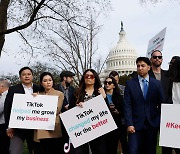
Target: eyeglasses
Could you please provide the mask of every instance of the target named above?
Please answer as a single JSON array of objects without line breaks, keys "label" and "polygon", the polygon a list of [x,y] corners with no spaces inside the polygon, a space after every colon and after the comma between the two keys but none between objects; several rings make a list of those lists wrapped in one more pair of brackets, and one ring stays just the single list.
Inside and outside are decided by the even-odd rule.
[{"label": "eyeglasses", "polygon": [[90,75],[86,74],[84,77],[86,79],[90,79],[88,78],[93,79],[95,78],[94,75]]},{"label": "eyeglasses", "polygon": [[107,84],[110,85],[114,83],[111,81],[105,81],[104,84],[107,85]]},{"label": "eyeglasses", "polygon": [[152,56],[153,59],[158,59],[156,58],[161,59],[162,59],[162,56]]}]

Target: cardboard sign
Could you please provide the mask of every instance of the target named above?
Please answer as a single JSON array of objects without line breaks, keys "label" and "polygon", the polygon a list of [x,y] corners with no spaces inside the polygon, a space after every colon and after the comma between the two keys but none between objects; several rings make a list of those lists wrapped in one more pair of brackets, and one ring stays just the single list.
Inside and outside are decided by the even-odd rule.
[{"label": "cardboard sign", "polygon": [[103,97],[100,95],[86,102],[84,102],[83,108],[78,107],[78,106],[63,113],[60,116],[63,122],[67,132],[71,140],[73,145],[75,148],[90,141],[111,131],[115,129],[117,129],[117,127]]},{"label": "cardboard sign", "polygon": [[160,134],[160,140],[159,142],[160,146],[170,147],[179,148],[180,148],[180,104],[162,104],[161,113],[161,117]]},{"label": "cardboard sign", "polygon": [[146,55],[146,57],[150,58],[151,56],[151,54],[153,50],[157,50],[162,51],[163,50],[164,40],[165,40],[166,28],[165,28],[162,30],[156,35],[151,39],[149,41],[148,47]]},{"label": "cardboard sign", "polygon": [[53,130],[54,130],[55,124],[56,113],[58,100],[58,96],[40,95],[38,95],[34,97],[32,95],[20,94],[14,94],[13,102],[11,112],[10,120],[9,124],[9,128],[19,128],[34,129]]}]

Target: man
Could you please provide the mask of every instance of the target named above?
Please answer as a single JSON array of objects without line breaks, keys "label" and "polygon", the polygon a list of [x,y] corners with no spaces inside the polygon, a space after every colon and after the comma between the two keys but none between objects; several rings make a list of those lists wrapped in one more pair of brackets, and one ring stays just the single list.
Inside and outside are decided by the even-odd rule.
[{"label": "man", "polygon": [[7,137],[6,130],[4,116],[4,103],[6,96],[8,92],[9,86],[10,88],[10,82],[9,84],[8,80],[6,80],[2,79],[1,81],[0,79],[0,149],[1,153],[5,154],[9,154],[9,145],[10,141],[8,135]]},{"label": "man", "polygon": [[137,69],[137,73],[138,75],[132,79],[128,81],[127,81],[124,94],[124,105],[125,123],[127,127],[128,134],[129,154],[156,154],[157,135],[160,123],[160,108],[161,104],[164,100],[164,97],[162,89],[161,84],[157,79],[151,78],[148,74],[149,69],[150,71],[150,64],[151,66],[150,60],[146,57],[139,57],[136,61]]},{"label": "man", "polygon": [[[55,88],[55,89],[60,91],[64,93],[64,99],[61,112],[64,112],[73,107],[74,107],[76,99],[74,94],[75,92],[75,88],[70,84],[72,83],[74,79],[74,78],[72,77],[76,75],[70,71],[62,71],[60,75],[60,84],[56,85]],[[65,129],[64,125],[62,125],[62,135],[64,144],[69,143],[69,137]],[[74,148],[70,145],[69,144],[66,148],[67,150],[70,146],[70,151],[67,153],[73,154],[74,152]],[[63,146],[62,148],[64,148]]]},{"label": "man", "polygon": [[[150,62],[151,60],[151,70],[149,71],[149,75],[154,78],[158,80],[160,80],[160,81],[162,85],[165,98],[165,103],[167,103],[169,98],[169,94],[170,80],[168,77],[168,73],[167,71],[162,69],[161,66],[163,61],[163,57],[161,51],[157,50],[154,50],[151,55]],[[162,154],[170,154],[172,153],[172,149],[167,147],[162,147]]]},{"label": "man", "polygon": [[10,154],[23,154],[24,140],[26,140],[28,147],[29,153],[32,154],[33,146],[33,130],[23,129],[16,129],[8,128],[11,111],[12,104],[13,100],[13,97],[15,93],[25,94],[29,94],[28,95],[33,93],[38,92],[39,89],[40,88],[32,83],[33,78],[33,74],[32,70],[28,67],[24,67],[20,69],[19,73],[20,81],[21,83],[18,84],[9,88],[8,93],[5,100],[4,112],[5,116],[5,122],[7,129],[7,135],[11,138],[10,141]]},{"label": "man", "polygon": [[62,110],[60,111],[64,112],[67,111],[72,104],[73,103],[74,105],[75,101],[75,97],[74,94],[75,90],[73,86],[71,86],[71,82],[72,83],[74,79],[74,78],[72,77],[76,75],[70,71],[62,71],[60,75],[60,84],[56,85],[55,88],[57,90],[59,90],[64,93],[65,98],[63,103]]},{"label": "man", "polygon": [[149,76],[150,76],[158,80],[160,80],[160,81],[162,85],[165,97],[165,102],[167,101],[168,97],[168,92],[170,81],[168,77],[168,73],[167,71],[162,69],[161,67],[163,59],[163,57],[161,51],[157,50],[154,50],[151,55],[150,62],[151,60],[151,68],[149,72]]}]

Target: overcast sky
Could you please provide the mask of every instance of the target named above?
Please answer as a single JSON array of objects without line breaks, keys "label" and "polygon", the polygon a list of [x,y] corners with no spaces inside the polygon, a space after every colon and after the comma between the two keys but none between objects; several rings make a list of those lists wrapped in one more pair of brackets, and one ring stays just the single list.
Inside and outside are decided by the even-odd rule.
[{"label": "overcast sky", "polygon": [[[180,55],[180,1],[176,0],[163,0],[163,2],[154,5],[154,4],[141,5],[138,0],[112,0],[112,10],[107,17],[103,16],[99,21],[102,26],[103,24],[101,31],[98,35],[97,42],[98,40],[98,50],[99,54],[106,58],[110,49],[116,45],[119,39],[119,34],[121,26],[119,25],[122,20],[124,24],[124,29],[126,33],[126,37],[128,41],[136,50],[139,56],[145,56],[146,54],[148,44],[149,40],[159,32],[165,27],[167,27],[164,46],[163,53],[164,60],[162,66],[164,69],[168,69],[168,63],[173,55]],[[17,56],[15,59],[13,54],[12,56],[10,50],[17,51],[19,50],[19,42],[20,42],[14,34],[12,34],[6,37],[6,49],[8,49],[8,54],[3,52],[0,61],[0,72],[2,73],[10,72],[17,73],[18,70],[26,64],[24,60],[18,58]]]}]

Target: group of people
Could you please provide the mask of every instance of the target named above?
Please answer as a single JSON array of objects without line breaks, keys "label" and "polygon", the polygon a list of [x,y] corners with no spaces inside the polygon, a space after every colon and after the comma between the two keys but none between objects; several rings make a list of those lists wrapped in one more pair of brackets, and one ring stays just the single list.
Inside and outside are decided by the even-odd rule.
[{"label": "group of people", "polygon": [[[132,74],[132,79],[128,80],[125,87],[119,84],[119,74],[113,70],[105,80],[102,87],[100,79],[96,71],[92,69],[87,69],[82,76],[77,89],[76,89],[70,84],[73,82],[75,74],[69,71],[63,71],[60,75],[60,84],[55,85],[52,74],[48,72],[45,72],[40,75],[40,86],[33,84],[33,71],[28,67],[21,68],[19,72],[20,83],[11,87],[7,80],[1,80],[0,83],[0,109],[0,149],[3,154],[23,154],[24,141],[26,140],[28,148],[30,154],[57,154],[64,153],[64,144],[69,142],[69,137],[63,124],[60,119],[59,114],[68,110],[76,106],[82,108],[85,102],[99,95],[102,95],[118,128],[117,129],[95,139],[76,148],[69,144],[71,150],[67,153],[76,154],[117,154],[117,149],[120,140],[121,143],[123,154],[156,154],[157,138],[160,124],[161,104],[164,103],[169,103],[174,104],[180,102],[180,98],[179,94],[180,90],[180,57],[178,56],[173,57],[170,63],[168,71],[162,70],[161,66],[163,58],[161,51],[156,50],[152,52],[150,59],[146,57],[138,57],[136,61],[137,67],[137,72]],[[13,97],[15,93],[26,94],[33,94],[34,98],[37,95],[51,95],[58,96],[58,100],[55,124],[55,129],[50,131],[46,130],[37,130],[27,129],[9,128],[8,126],[11,113],[11,109],[13,101]],[[166,147],[162,147],[162,154],[171,154],[173,149],[178,154],[180,153],[179,149],[175,149]]]}]

